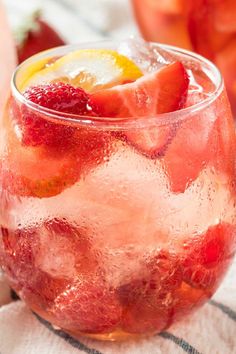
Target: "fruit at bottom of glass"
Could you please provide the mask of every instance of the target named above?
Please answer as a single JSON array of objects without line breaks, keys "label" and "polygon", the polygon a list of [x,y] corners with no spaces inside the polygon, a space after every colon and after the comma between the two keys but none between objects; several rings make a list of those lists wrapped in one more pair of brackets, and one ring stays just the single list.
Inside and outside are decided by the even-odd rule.
[{"label": "fruit at bottom of glass", "polygon": [[134,334],[154,333],[169,327],[176,320],[189,313],[207,300],[217,288],[231,261],[236,247],[236,238],[235,229],[227,224],[221,224],[211,227],[206,233],[185,241],[183,249],[179,253],[162,250],[143,253],[140,271],[136,274],[130,274],[125,283],[115,287],[108,283],[109,269],[102,269],[104,255],[101,250],[96,250],[86,230],[79,229],[65,221],[54,219],[40,226],[15,232],[2,228],[1,259],[12,285],[20,295],[35,311],[49,319],[55,324],[69,331],[93,334],[110,333],[118,329],[124,332]]}]

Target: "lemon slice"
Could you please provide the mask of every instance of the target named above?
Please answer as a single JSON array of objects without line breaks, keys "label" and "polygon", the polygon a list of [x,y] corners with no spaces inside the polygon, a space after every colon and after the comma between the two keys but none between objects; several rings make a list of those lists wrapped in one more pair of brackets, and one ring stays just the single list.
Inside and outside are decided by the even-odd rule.
[{"label": "lemon slice", "polygon": [[[45,67],[41,70],[35,70],[34,67],[29,67],[28,70],[29,75],[25,77],[24,83],[21,85],[22,89],[26,88],[33,85],[41,84],[58,81],[66,82],[76,87],[81,87],[87,91],[93,92],[104,88],[108,88],[118,84],[122,84],[131,81],[133,81],[142,76],[142,72],[135,63],[125,56],[113,50],[99,49],[84,49],[72,52],[58,59]],[[37,62],[31,65],[33,66],[37,66]]]}]

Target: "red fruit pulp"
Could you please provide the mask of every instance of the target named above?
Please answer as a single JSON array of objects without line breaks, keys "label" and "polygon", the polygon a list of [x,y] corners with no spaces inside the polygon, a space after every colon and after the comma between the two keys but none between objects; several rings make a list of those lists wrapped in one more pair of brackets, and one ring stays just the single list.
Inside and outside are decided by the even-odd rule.
[{"label": "red fruit pulp", "polygon": [[180,62],[175,62],[166,66],[165,66],[157,71],[143,76],[132,83],[123,85],[119,85],[109,89],[105,89],[92,94],[91,100],[96,106],[101,116],[106,117],[120,117],[124,118],[133,117],[146,117],[144,118],[153,117],[158,114],[174,111],[182,108],[186,100],[189,81],[188,76],[184,67]]},{"label": "red fruit pulp", "polygon": [[127,284],[120,286],[117,290],[119,298],[125,309],[122,325],[123,329],[131,333],[136,333],[155,332],[160,331],[167,327],[171,324],[174,304],[174,299],[173,295],[175,291],[180,285],[182,281],[182,276],[177,259],[167,251],[161,251],[154,256],[149,257],[144,267],[142,276],[138,277]]},{"label": "red fruit pulp", "polygon": [[[65,44],[64,40],[62,39],[56,31],[43,20],[42,20],[38,14],[37,14],[32,17],[33,26],[27,28],[24,23],[23,41],[20,43],[18,43],[17,52],[18,50],[18,62],[20,63],[35,54],[40,52],[54,47],[61,46]],[[18,30],[21,31],[21,29]]]},{"label": "red fruit pulp", "polygon": [[196,239],[187,239],[184,248],[174,251],[161,250],[153,252],[144,252],[141,275],[132,275],[129,282],[114,288],[107,283],[106,274],[110,269],[103,269],[102,252],[98,252],[94,249],[87,236],[85,230],[81,230],[65,221],[54,219],[43,224],[39,227],[34,227],[15,232],[2,228],[2,244],[0,250],[4,268],[10,277],[11,283],[25,301],[36,311],[57,325],[73,333],[80,332],[94,334],[110,333],[117,329],[133,334],[154,333],[168,327],[173,321],[178,319],[206,301],[216,288],[226,270],[236,248],[236,235],[235,228],[228,224],[223,223],[209,228],[205,234],[196,236]]},{"label": "red fruit pulp", "polygon": [[169,178],[171,191],[175,193],[183,193],[196,179],[205,168],[211,167],[218,173],[224,174],[229,176],[233,174],[234,166],[233,158],[235,150],[235,135],[233,127],[233,122],[227,97],[224,91],[217,102],[200,114],[196,111],[192,116],[181,122],[181,127],[177,130],[175,135],[168,147],[162,160],[163,165]]},{"label": "red fruit pulp", "polygon": [[[189,82],[188,76],[183,66],[180,62],[175,62],[141,78],[132,83],[124,85],[116,86],[112,88],[99,91],[93,94],[91,99],[98,109],[101,115],[105,117],[119,117],[123,118],[134,117],[132,118],[142,117],[147,118],[152,117],[158,119],[158,114],[165,113],[181,109],[184,105],[186,100]],[[121,138],[125,140],[143,154],[151,158],[155,158],[163,154],[167,146],[174,136],[176,127],[170,124],[161,126],[156,125],[154,118],[150,124],[150,128],[142,127],[129,129],[124,133],[121,134]]]},{"label": "red fruit pulp", "polygon": [[186,241],[185,248],[186,255],[182,263],[183,271],[183,280],[194,287],[211,291],[215,290],[229,265],[235,252],[236,246],[236,231],[234,227],[228,224],[219,224],[210,228],[201,238],[201,242],[199,242],[199,236],[195,239]]},{"label": "red fruit pulp", "polygon": [[79,280],[75,283],[72,283],[61,295],[57,297],[54,306],[51,311],[56,320],[57,323],[68,330],[73,331],[78,331],[88,333],[109,333],[120,324],[121,318],[121,313],[122,309],[118,300],[113,290],[109,290],[106,284],[100,279],[92,278],[88,278]]},{"label": "red fruit pulp", "polygon": [[[58,82],[56,83],[34,86],[27,89],[23,94],[26,99],[36,104],[55,111],[67,113],[74,115],[89,116],[97,115],[95,108],[90,105],[90,97],[82,88],[75,88],[68,84]],[[24,105],[23,105],[21,110],[16,116],[20,128],[22,133],[22,142],[24,145],[37,146],[41,145],[54,146],[58,149],[60,147],[70,143],[70,140],[73,140],[73,133],[75,129],[63,124],[50,121],[40,114]]]},{"label": "red fruit pulp", "polygon": [[31,301],[37,308],[41,308],[49,307],[55,299],[77,275],[88,275],[96,269],[97,265],[96,256],[93,252],[92,245],[87,234],[85,229],[80,229],[70,224],[66,221],[57,219],[53,219],[40,225],[34,226],[24,229],[19,229],[15,231],[4,228],[1,229],[2,239],[2,250],[0,249],[0,253],[4,252],[7,256],[4,263],[4,269],[12,281],[14,287],[20,291],[21,297]]},{"label": "red fruit pulp", "polygon": [[[111,134],[100,129],[92,129],[84,125],[74,124],[74,126],[68,124],[64,124],[59,118],[55,122],[49,121],[45,114],[37,112],[25,105],[19,106],[11,97],[9,104],[13,118],[5,116],[3,123],[3,138],[5,142],[4,163],[1,164],[1,179],[4,190],[8,191],[19,196],[30,196],[42,198],[54,196],[60,193],[80,179],[82,174],[86,174],[93,166],[98,165],[104,161],[104,155],[108,156],[111,152],[110,144],[111,142]],[[95,114],[93,110],[88,109],[89,103],[89,97],[83,90],[73,88],[69,85],[61,84],[45,85],[48,89],[44,98],[42,98],[45,86],[41,86],[28,90],[27,94],[35,103],[42,104],[48,107],[59,109],[59,106],[64,111],[80,114],[81,113]]]}]

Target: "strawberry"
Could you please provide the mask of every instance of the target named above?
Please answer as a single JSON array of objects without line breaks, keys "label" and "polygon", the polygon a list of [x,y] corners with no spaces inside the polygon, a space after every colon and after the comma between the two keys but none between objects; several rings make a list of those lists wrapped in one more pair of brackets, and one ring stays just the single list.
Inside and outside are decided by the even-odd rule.
[{"label": "strawberry", "polygon": [[[221,173],[225,171],[230,176],[230,168],[233,167],[233,161],[229,158],[234,150],[234,138],[228,133],[232,123],[230,119],[226,120],[226,107],[228,107],[227,97],[222,93],[221,97],[215,104],[208,107],[202,112],[197,112],[188,118],[181,121],[181,127],[177,130],[174,138],[166,151],[162,160],[163,166],[169,179],[171,191],[175,193],[182,193],[193,184],[205,168],[214,165],[214,168]],[[195,99],[190,99],[188,105],[190,106],[196,103]],[[199,95],[199,102],[206,97]],[[224,114],[222,114],[222,107],[224,107]],[[231,117],[230,112],[228,117]],[[232,150],[230,154],[230,149]]]},{"label": "strawberry", "polygon": [[7,151],[4,162],[0,164],[1,172],[1,181],[3,190],[17,196],[28,196],[41,198],[50,197],[57,195],[77,181],[82,172],[82,165],[80,157],[71,152],[63,155],[53,156],[41,148],[26,148],[21,145],[17,139],[11,139],[9,146],[12,148]]},{"label": "strawberry", "polygon": [[58,296],[51,311],[53,315],[56,319],[56,323],[67,330],[84,332],[87,333],[108,333],[118,326],[121,320],[121,307],[117,298],[113,290],[108,288],[101,278],[87,278],[81,278],[75,283],[67,287],[67,288],[62,294]]},{"label": "strawberry", "polygon": [[191,240],[186,242],[184,247],[186,255],[181,265],[183,272],[183,280],[190,285],[196,288],[214,291],[220,282],[230,263],[236,249],[236,235],[235,228],[229,224],[223,223],[210,227],[206,233]]},{"label": "strawberry", "polygon": [[11,259],[14,264],[15,272],[21,272],[23,277],[27,276],[24,269],[31,269],[35,267],[45,271],[55,277],[69,278],[74,277],[75,273],[85,272],[86,274],[91,270],[94,263],[94,258],[87,256],[92,255],[91,244],[87,235],[86,230],[78,228],[64,220],[54,218],[39,225],[21,229],[13,230],[2,228],[3,248],[5,255],[7,261]]},{"label": "strawberry", "polygon": [[[5,160],[1,167],[2,169],[2,182],[3,188],[14,194],[22,196],[46,197],[50,197],[58,194],[66,188],[74,184],[80,177],[82,173],[86,173],[92,167],[104,161],[104,155],[111,152],[110,145],[110,134],[98,129],[79,124],[73,126],[59,118],[54,122],[48,120],[44,114],[34,110],[23,104],[19,106],[12,97],[10,101],[10,105],[13,112],[14,121],[9,121],[9,117],[6,116],[7,144],[10,148],[6,148]],[[24,95],[25,97],[35,103],[51,109],[60,109],[59,116],[65,117],[64,111],[74,114],[91,115],[96,115],[95,108],[90,108],[89,97],[82,89],[73,87],[67,84],[57,83],[28,88]]]},{"label": "strawberry", "polygon": [[44,308],[50,305],[53,301],[71,281],[74,277],[78,276],[91,274],[97,268],[97,261],[87,234],[85,230],[77,227],[69,223],[65,220],[55,218],[38,225],[16,230],[7,229],[2,227],[1,231],[3,242],[3,252],[2,256],[3,266],[13,283],[15,287],[21,290],[21,296],[35,306]]},{"label": "strawberry", "polygon": [[18,61],[20,63],[36,53],[58,46],[64,45],[65,43],[63,39],[56,33],[56,31],[43,20],[42,20],[40,11],[36,11],[29,19],[23,27],[18,29],[17,34],[16,41],[17,43]]},{"label": "strawberry", "polygon": [[[92,94],[91,100],[99,111],[100,115],[107,117],[123,118],[125,119],[133,117],[134,118],[142,117],[146,119],[157,116],[156,121],[158,122],[158,114],[174,111],[182,108],[186,100],[189,81],[186,71],[180,62],[176,62],[162,68],[156,72],[146,75],[132,83],[113,87],[113,88],[102,90]],[[163,154],[167,146],[172,139],[176,128],[174,124],[156,126],[153,118],[148,124],[149,128],[143,128],[142,124],[136,128],[129,128],[120,136],[124,139],[141,153],[151,158],[155,158]]]},{"label": "strawberry", "polygon": [[32,277],[34,272],[33,269],[34,258],[33,245],[35,234],[34,230],[29,228],[27,231],[19,229],[15,231],[1,226],[2,248],[2,265],[5,271],[11,279],[21,282],[28,278],[29,279]]},{"label": "strawberry", "polygon": [[125,309],[122,324],[123,329],[131,333],[136,333],[155,332],[160,331],[169,326],[171,322],[173,309],[172,296],[175,290],[179,288],[182,280],[181,274],[178,262],[173,255],[166,251],[161,251],[152,257],[148,256],[142,273],[143,275],[138,277],[130,282],[121,286],[117,290],[118,295],[121,303]]},{"label": "strawberry", "polygon": [[[96,115],[94,107],[90,107],[89,96],[82,88],[75,88],[68,84],[58,82],[55,83],[33,86],[27,89],[23,94],[26,99],[34,103],[55,111],[77,115]],[[22,131],[22,143],[26,145],[35,146],[43,145],[54,146],[58,148],[70,141],[75,130],[74,128],[58,123],[51,122],[41,115],[26,106],[22,106],[21,114],[16,115]]]}]

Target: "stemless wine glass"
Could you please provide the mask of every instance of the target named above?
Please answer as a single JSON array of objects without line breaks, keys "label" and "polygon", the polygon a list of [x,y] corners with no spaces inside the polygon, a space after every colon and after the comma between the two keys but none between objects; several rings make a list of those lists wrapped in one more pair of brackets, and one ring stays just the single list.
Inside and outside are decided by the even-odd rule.
[{"label": "stemless wine glass", "polygon": [[[12,287],[35,313],[74,336],[84,335],[107,340],[117,340],[151,334],[162,331],[200,306],[214,294],[231,262],[236,248],[235,179],[234,159],[235,155],[235,137],[233,120],[221,75],[215,66],[200,56],[174,47],[152,44],[156,52],[167,53],[170,61],[180,60],[188,71],[190,82],[187,103],[182,110],[149,117],[118,118],[88,117],[60,113],[40,106],[27,100],[21,92],[27,70],[35,62],[40,67],[74,50],[85,48],[119,48],[119,43],[103,42],[71,46],[67,46],[45,52],[31,58],[17,68],[12,83],[12,92],[1,125],[0,177],[1,185],[1,210],[0,262]],[[168,135],[167,143],[162,153],[149,157],[123,136],[137,135],[146,131]],[[22,142],[22,135],[27,128],[23,120],[26,115],[44,124],[48,130],[47,143],[36,146]],[[32,134],[38,134],[36,124]]]},{"label": "stemless wine glass", "polygon": [[153,41],[175,45],[191,50],[195,51],[215,62],[222,72],[230,100],[234,115],[236,114],[236,21],[236,4],[235,0],[190,0],[186,1],[182,0],[132,0],[134,11],[142,34],[146,40]]}]

